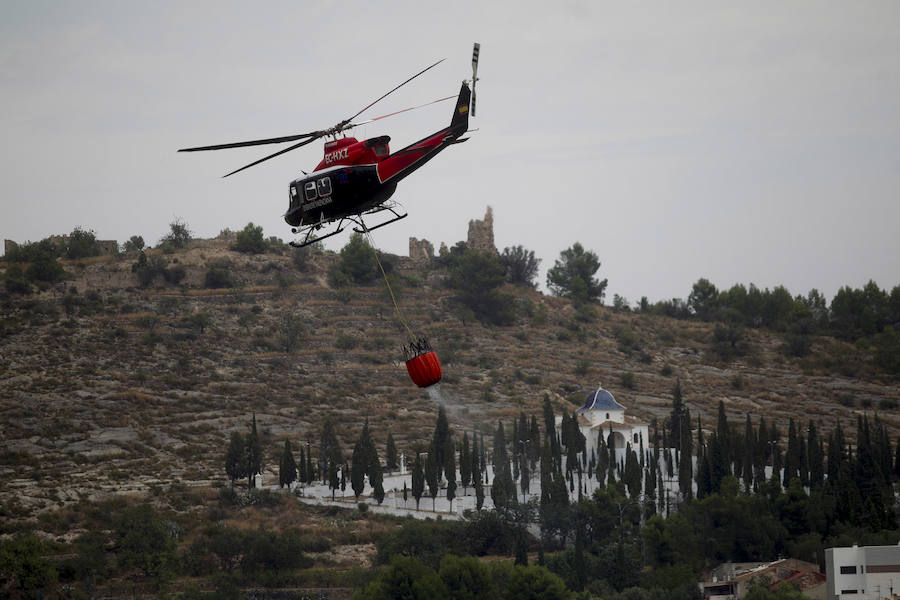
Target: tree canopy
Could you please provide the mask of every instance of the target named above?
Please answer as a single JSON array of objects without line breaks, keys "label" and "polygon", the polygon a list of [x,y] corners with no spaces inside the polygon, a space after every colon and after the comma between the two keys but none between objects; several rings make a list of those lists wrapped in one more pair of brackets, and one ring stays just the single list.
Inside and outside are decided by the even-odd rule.
[{"label": "tree canopy", "polygon": [[559,258],[547,274],[547,286],[554,295],[568,298],[581,303],[597,301],[602,303],[608,283],[607,279],[599,280],[594,276],[601,266],[598,256],[592,251],[585,250],[581,244],[576,242],[573,246],[561,252]]}]

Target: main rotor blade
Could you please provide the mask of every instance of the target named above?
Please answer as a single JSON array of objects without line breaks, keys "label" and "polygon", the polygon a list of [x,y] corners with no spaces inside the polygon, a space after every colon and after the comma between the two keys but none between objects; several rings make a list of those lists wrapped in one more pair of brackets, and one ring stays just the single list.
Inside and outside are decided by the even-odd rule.
[{"label": "main rotor blade", "polygon": [[360,122],[351,124],[348,128],[356,127],[377,121],[386,118],[402,113],[418,109],[440,102],[452,99],[458,97],[455,95],[454,95],[439,99],[416,106],[400,110]]},{"label": "main rotor blade", "polygon": [[281,143],[309,137],[316,138],[321,136],[321,132],[307,133],[281,137],[230,143],[206,146],[179,149],[178,152],[189,152],[215,150],[261,145]]},{"label": "main rotor blade", "polygon": [[346,120],[346,122],[352,121],[355,118],[392,93],[398,89],[437,65],[444,61],[446,59],[442,59],[424,69],[411,77],[388,92],[359,111],[353,116]]},{"label": "main rotor blade", "polygon": [[242,167],[223,176],[223,178],[230,176],[256,165],[295,149],[310,143],[322,137],[322,135],[317,135],[309,139],[308,139],[269,155]]}]

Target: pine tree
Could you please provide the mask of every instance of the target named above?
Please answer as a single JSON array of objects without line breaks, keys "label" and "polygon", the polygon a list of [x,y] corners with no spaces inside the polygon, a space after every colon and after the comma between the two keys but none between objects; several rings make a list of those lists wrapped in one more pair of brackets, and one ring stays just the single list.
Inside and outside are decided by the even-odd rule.
[{"label": "pine tree", "polygon": [[279,484],[282,489],[286,485],[288,486],[297,479],[297,474],[296,463],[292,453],[291,445],[289,440],[285,440],[284,448],[279,466]]},{"label": "pine tree", "polygon": [[236,480],[246,476],[245,447],[244,437],[237,431],[232,432],[225,459],[225,470],[231,482],[232,489]]}]

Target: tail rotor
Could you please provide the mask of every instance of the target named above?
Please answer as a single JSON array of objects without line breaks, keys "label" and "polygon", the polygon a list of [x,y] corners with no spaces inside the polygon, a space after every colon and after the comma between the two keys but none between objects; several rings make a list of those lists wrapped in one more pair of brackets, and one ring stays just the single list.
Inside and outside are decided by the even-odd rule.
[{"label": "tail rotor", "polygon": [[477,79],[477,70],[480,51],[480,43],[475,43],[474,45],[472,59],[472,67],[473,75],[472,73],[471,100],[471,114],[474,118],[476,109],[476,96],[475,91]]}]

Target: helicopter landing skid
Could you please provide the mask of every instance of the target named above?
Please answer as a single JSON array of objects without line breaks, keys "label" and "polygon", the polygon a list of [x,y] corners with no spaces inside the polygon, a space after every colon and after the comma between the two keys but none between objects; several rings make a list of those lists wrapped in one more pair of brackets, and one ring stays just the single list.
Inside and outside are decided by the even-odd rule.
[{"label": "helicopter landing skid", "polygon": [[[374,226],[367,226],[362,219],[362,214],[358,215],[357,216],[359,220],[353,219],[349,219],[358,224],[361,228],[354,227],[353,231],[357,233],[367,233],[400,220],[407,217],[409,213],[405,213],[401,215],[395,210],[393,206],[381,206],[364,214],[372,214],[386,210],[391,212],[395,217]],[[397,203],[395,206],[399,206]]]},{"label": "helicopter landing skid", "polygon": [[314,244],[323,240],[329,238],[342,232],[346,227],[345,223],[348,219],[345,218],[340,220],[339,224],[335,230],[322,236],[313,237],[313,232],[323,227],[320,223],[305,226],[298,228],[297,232],[305,234],[302,241],[293,240],[289,242],[289,245],[296,248],[302,248],[309,245]]}]

